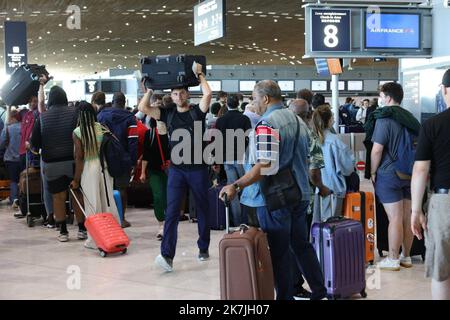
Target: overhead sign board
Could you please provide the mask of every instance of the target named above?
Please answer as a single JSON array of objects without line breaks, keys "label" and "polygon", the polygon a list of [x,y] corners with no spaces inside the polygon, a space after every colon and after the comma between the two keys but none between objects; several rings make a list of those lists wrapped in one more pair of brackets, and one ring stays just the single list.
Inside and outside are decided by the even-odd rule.
[{"label": "overhead sign board", "polygon": [[98,80],[86,80],[85,83],[85,93],[88,94],[92,94],[98,91],[100,91],[100,81]]},{"label": "overhead sign board", "polygon": [[311,45],[312,51],[323,52],[347,52],[351,51],[351,10],[340,10],[318,9],[311,9],[311,37],[312,43]]},{"label": "overhead sign board", "polygon": [[4,25],[5,45],[5,70],[6,74],[12,74],[14,70],[22,65],[27,64],[27,29],[26,22],[6,21]]},{"label": "overhead sign board", "polygon": [[341,58],[345,59],[362,58],[399,58],[420,57],[427,58],[432,57],[432,44],[433,18],[431,6],[418,6],[413,8],[400,5],[379,5],[349,4],[345,6],[328,2],[324,4],[309,4],[305,6],[305,54],[302,58]]},{"label": "overhead sign board", "polygon": [[225,34],[226,25],[225,12],[226,7],[225,0],[208,0],[199,4],[194,7],[194,38],[195,46],[223,37]]}]

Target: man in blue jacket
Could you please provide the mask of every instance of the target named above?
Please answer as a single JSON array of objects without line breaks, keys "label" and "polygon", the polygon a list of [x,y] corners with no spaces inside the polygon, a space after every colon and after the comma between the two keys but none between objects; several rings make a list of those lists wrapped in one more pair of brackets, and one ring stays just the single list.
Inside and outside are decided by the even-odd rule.
[{"label": "man in blue jacket", "polygon": [[[134,168],[137,161],[137,153],[138,139],[136,119],[133,114],[125,109],[126,99],[124,94],[120,92],[114,94],[111,108],[104,108],[98,115],[98,122],[109,128],[109,129],[120,141],[126,152],[128,152]],[[114,188],[120,192],[123,205],[123,216],[122,227],[125,228],[132,226],[125,218],[126,205],[127,201],[127,188],[131,178],[131,174],[133,170],[129,171],[129,168],[124,168],[123,176],[114,179]]]}]

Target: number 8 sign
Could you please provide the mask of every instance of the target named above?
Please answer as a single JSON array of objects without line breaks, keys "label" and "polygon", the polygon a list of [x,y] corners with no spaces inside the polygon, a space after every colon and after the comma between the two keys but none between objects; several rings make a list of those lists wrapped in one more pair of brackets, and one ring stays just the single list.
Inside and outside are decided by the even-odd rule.
[{"label": "number 8 sign", "polygon": [[338,28],[334,25],[327,25],[324,30],[325,35],[324,42],[325,46],[326,46],[329,48],[335,48],[339,43],[339,39],[337,36],[338,32]]},{"label": "number 8 sign", "polygon": [[316,52],[351,52],[351,10],[311,9],[311,35],[311,51]]}]

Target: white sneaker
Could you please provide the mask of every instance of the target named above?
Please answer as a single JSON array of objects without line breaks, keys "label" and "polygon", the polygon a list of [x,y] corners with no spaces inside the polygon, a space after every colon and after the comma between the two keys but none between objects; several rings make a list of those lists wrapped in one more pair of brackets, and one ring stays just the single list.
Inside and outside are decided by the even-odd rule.
[{"label": "white sneaker", "polygon": [[89,239],[85,241],[84,246],[86,248],[94,250],[97,250],[97,247],[91,239]]},{"label": "white sneaker", "polygon": [[161,254],[157,256],[155,260],[155,264],[156,264],[167,272],[172,272],[173,270],[172,259],[167,258],[163,257]]},{"label": "white sneaker", "polygon": [[388,257],[386,258],[380,262],[379,262],[377,266],[381,269],[383,270],[394,271],[399,271],[400,269],[400,260],[393,260]]},{"label": "white sneaker", "polygon": [[68,242],[69,240],[69,235],[67,234],[59,234],[57,237],[57,239],[61,242]]},{"label": "white sneaker", "polygon": [[412,265],[412,261],[411,257],[404,257],[402,253],[400,256],[400,265],[405,268],[410,268],[414,265]]}]

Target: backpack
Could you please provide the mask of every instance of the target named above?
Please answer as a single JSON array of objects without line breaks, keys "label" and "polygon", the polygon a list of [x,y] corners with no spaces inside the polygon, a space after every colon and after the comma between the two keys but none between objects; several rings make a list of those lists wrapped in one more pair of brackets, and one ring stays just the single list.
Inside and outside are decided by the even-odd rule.
[{"label": "backpack", "polygon": [[[173,131],[172,124],[176,111],[177,113],[176,109],[168,113],[167,123],[168,135],[170,136]],[[198,121],[198,117],[196,112],[194,108],[191,106],[189,113],[193,121]]]},{"label": "backpack", "polygon": [[416,144],[417,138],[414,134],[410,133],[406,127],[404,127],[401,134],[397,151],[397,156],[394,162],[395,170],[398,177],[402,180],[411,180],[415,160],[416,150]]},{"label": "backpack", "polygon": [[121,176],[125,173],[130,171],[132,167],[131,159],[129,154],[124,148],[119,140],[113,133],[109,131],[104,132],[103,138],[100,149],[100,160],[103,173],[104,171],[106,161],[108,172],[113,178],[117,178]]},{"label": "backpack", "polygon": [[346,191],[347,193],[351,193],[360,192],[360,179],[358,173],[355,171],[353,171],[349,176],[345,176],[346,186]]}]

